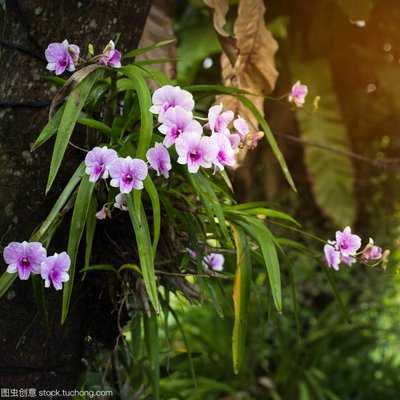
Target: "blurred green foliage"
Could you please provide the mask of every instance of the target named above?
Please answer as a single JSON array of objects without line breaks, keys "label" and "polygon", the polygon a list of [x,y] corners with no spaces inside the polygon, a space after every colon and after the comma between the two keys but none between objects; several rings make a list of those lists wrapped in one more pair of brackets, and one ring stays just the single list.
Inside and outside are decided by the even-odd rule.
[{"label": "blurred green foliage", "polygon": [[[398,91],[400,50],[400,12],[396,1],[388,0],[343,1],[325,0],[299,1],[287,0],[280,2],[266,1],[269,26],[280,43],[277,62],[281,77],[273,96],[277,98],[288,92],[292,83],[301,78],[311,87],[310,104],[315,96],[322,97],[318,109],[292,113],[286,101],[266,100],[267,117],[273,131],[320,143],[345,152],[354,152],[370,158],[370,162],[303,144],[280,140],[300,194],[293,196],[264,146],[259,146],[236,174],[235,182],[238,195],[247,200],[265,198],[273,206],[292,211],[303,224],[303,231],[317,232],[322,237],[332,237],[336,227],[352,222],[365,239],[373,235],[376,242],[393,250],[387,271],[358,266],[342,270],[334,276],[337,292],[351,318],[347,323],[321,264],[314,255],[321,253],[321,245],[295,232],[289,236],[296,241],[298,250],[280,255],[283,275],[283,314],[273,313],[273,299],[266,283],[266,270],[255,266],[250,301],[245,362],[238,376],[232,371],[231,340],[234,312],[231,299],[232,281],[212,287],[215,303],[194,305],[173,294],[169,300],[175,312],[164,310],[158,321],[160,332],[160,394],[162,399],[283,399],[373,400],[380,399],[397,399],[400,386],[399,326],[400,322],[397,266],[400,258],[398,247],[399,229],[399,163],[384,164],[379,160],[397,158],[400,152],[399,126],[400,96]],[[179,38],[177,80],[183,84],[220,82],[218,59],[220,47],[207,11],[200,2],[180,1],[176,9],[176,30]],[[137,316],[124,330],[124,335],[114,353],[99,350],[96,362],[90,366],[83,388],[110,387],[119,391],[121,398],[151,398],[149,388],[142,384],[146,374],[145,348],[139,339],[143,334],[141,317]],[[288,235],[284,227],[271,225],[275,236]],[[203,62],[208,56],[214,62],[207,68]],[[234,272],[230,263],[227,272]]]}]

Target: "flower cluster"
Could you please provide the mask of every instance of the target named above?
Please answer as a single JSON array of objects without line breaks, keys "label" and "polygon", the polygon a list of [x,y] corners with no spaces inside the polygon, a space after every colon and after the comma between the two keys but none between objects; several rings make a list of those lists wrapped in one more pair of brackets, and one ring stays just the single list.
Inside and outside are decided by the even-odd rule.
[{"label": "flower cluster", "polygon": [[[189,172],[196,173],[200,167],[207,168],[214,167],[215,171],[221,171],[227,166],[234,166],[236,161],[235,155],[240,144],[246,137],[250,131],[246,121],[240,117],[234,120],[234,113],[230,111],[223,111],[222,104],[212,106],[208,112],[208,121],[203,127],[193,114],[195,104],[191,93],[176,86],[166,85],[155,91],[152,98],[151,112],[158,115],[158,129],[165,137],[163,141],[164,147],[161,154],[161,144],[157,144],[161,156],[167,158],[165,150],[174,146],[178,157],[177,162],[188,167]],[[151,165],[157,165],[155,151],[152,155],[153,161],[149,160]],[[232,122],[235,131],[231,133],[229,126]],[[163,174],[162,169],[158,168],[157,173]],[[209,135],[204,134],[205,129],[209,131]]]},{"label": "flower cluster", "polygon": [[328,266],[338,271],[340,263],[343,263],[349,266],[356,262],[358,256],[360,256],[361,260],[366,262],[373,261],[379,261],[382,257],[382,249],[374,244],[373,240],[370,237],[370,240],[366,247],[360,252],[357,251],[361,248],[361,238],[357,235],[352,233],[350,227],[346,227],[343,231],[336,231],[336,241],[329,241],[324,247],[324,253],[326,262]]},{"label": "flower cluster", "polygon": [[47,256],[47,251],[40,242],[12,242],[6,246],[3,252],[3,257],[8,266],[7,273],[18,273],[20,280],[28,280],[31,274],[40,274],[45,283],[45,287],[50,287],[51,283],[56,290],[62,289],[63,282],[67,282],[69,279],[68,271],[71,263],[70,258],[66,252],[56,253],[51,256]]},{"label": "flower cluster", "polygon": [[[214,171],[221,171],[227,166],[234,166],[236,153],[240,143],[244,141],[250,130],[245,120],[240,117],[234,120],[234,113],[230,111],[223,111],[222,105],[216,105],[211,107],[208,112],[208,122],[203,126],[193,117],[194,102],[193,97],[188,91],[168,85],[162,87],[154,92],[150,112],[158,115],[159,124],[158,129],[165,137],[162,143],[156,143],[146,153],[147,162],[129,157],[123,158],[119,157],[116,151],[107,147],[96,147],[89,151],[85,159],[86,171],[91,182],[96,182],[102,179],[111,178],[110,186],[119,188],[120,192],[115,199],[114,207],[127,211],[125,195],[129,193],[134,189],[139,190],[143,189],[143,180],[147,177],[149,168],[165,178],[169,178],[172,167],[169,149],[174,145],[177,155],[177,160],[179,164],[187,165],[189,172],[197,173],[200,167],[207,168],[214,167]],[[95,216],[99,219],[106,219],[109,215],[108,209],[105,205]],[[235,131],[231,133],[229,126],[232,121]],[[209,130],[209,135],[204,134],[205,129]]]},{"label": "flower cluster", "polygon": [[[71,72],[75,71],[80,59],[80,47],[74,44],[69,44],[68,39],[60,43],[50,43],[45,51],[45,57],[48,63],[46,68],[50,71],[54,71],[56,75],[60,75],[66,71]],[[99,64],[116,68],[121,67],[121,54],[119,50],[115,49],[115,45],[113,41],[110,41],[103,51],[103,53],[96,58]]]}]

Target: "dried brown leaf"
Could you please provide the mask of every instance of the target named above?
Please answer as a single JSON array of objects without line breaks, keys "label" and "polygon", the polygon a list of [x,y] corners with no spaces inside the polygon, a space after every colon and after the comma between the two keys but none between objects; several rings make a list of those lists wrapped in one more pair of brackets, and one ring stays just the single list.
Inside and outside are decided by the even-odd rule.
[{"label": "dried brown leaf", "polygon": [[[227,86],[231,86],[246,90],[255,95],[247,96],[254,104],[263,116],[264,96],[272,91],[275,85],[278,75],[275,65],[274,56],[279,46],[267,28],[264,18],[265,14],[265,8],[263,0],[240,0],[238,10],[238,15],[234,25],[234,32],[236,41],[237,57],[233,64],[230,58],[224,52],[221,57],[221,64],[223,83]],[[217,101],[222,102],[226,108],[232,110],[248,120],[252,127],[253,135],[255,138],[259,136],[257,121],[251,112],[245,107],[235,97],[223,95],[218,97]],[[243,152],[239,158],[243,158],[246,152]]]},{"label": "dried brown leaf", "polygon": [[228,37],[229,35],[224,29],[226,22],[226,15],[229,9],[229,0],[204,0],[204,3],[209,7],[213,9],[213,21],[214,27],[218,34],[224,37]]}]

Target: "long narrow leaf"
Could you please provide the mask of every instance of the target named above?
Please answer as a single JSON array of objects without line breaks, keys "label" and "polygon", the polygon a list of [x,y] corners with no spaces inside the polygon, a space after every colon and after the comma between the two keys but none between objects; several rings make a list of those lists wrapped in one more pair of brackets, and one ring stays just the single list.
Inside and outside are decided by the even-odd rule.
[{"label": "long narrow leaf", "polygon": [[11,273],[5,272],[1,275],[0,280],[0,298],[4,297],[3,296],[8,290],[17,277],[17,273]]},{"label": "long narrow leaf", "polygon": [[162,41],[146,47],[133,50],[127,53],[124,57],[125,58],[132,58],[144,53],[151,51],[151,50],[163,47],[173,43],[177,40],[174,38],[175,39],[170,39]]},{"label": "long narrow leaf", "polygon": [[60,123],[63,113],[64,113],[65,105],[62,105],[57,111],[52,118],[51,118],[43,129],[34,143],[31,148],[31,151],[33,151],[40,147],[56,133]]},{"label": "long narrow leaf", "polygon": [[160,349],[158,333],[158,323],[156,314],[152,313],[151,312],[151,316],[143,315],[144,327],[144,337],[148,356],[150,365],[150,378],[153,391],[153,398],[156,400],[160,399],[159,386],[160,375],[159,372],[159,364],[160,366],[159,355]]},{"label": "long narrow leaf", "polygon": [[159,239],[160,235],[161,223],[161,213],[159,196],[156,187],[150,177],[149,175],[144,182],[144,187],[148,194],[150,198],[152,204],[153,216],[153,249],[154,257],[156,256],[156,252]]},{"label": "long narrow leaf", "polygon": [[[97,207],[97,201],[95,196],[92,196],[89,208],[88,213],[85,232],[85,254],[84,267],[85,269],[89,267],[93,244],[94,237],[97,221],[96,215]],[[86,274],[83,274],[82,280],[85,278]]]},{"label": "long narrow leaf", "polygon": [[248,217],[243,219],[235,219],[235,222],[245,230],[249,236],[251,236],[257,243],[261,250],[269,279],[272,295],[276,309],[281,313],[282,307],[281,282],[278,254],[277,254],[275,241],[272,234],[262,221],[252,217]]},{"label": "long narrow leaf", "polygon": [[68,314],[73,286],[77,257],[79,246],[83,233],[87,217],[93,191],[95,185],[89,181],[89,176],[85,175],[79,187],[71,221],[68,244],[68,253],[71,259],[71,264],[69,272],[70,277],[69,281],[65,283],[63,291],[63,299],[61,323],[64,323]]},{"label": "long narrow leaf", "polygon": [[62,115],[57,134],[52,157],[47,185],[46,188],[46,193],[49,191],[55,179],[61,164],[72,133],[80,113],[95,82],[101,75],[103,71],[96,70],[82,81],[70,94],[66,102],[64,111]]},{"label": "long narrow leaf", "polygon": [[140,192],[136,191],[134,193],[128,196],[128,208],[133,228],[134,228],[140,264],[147,293],[154,308],[157,314],[160,312],[160,307],[158,297],[156,279],[154,268],[154,263],[153,250],[147,221],[140,198]]},{"label": "long narrow leaf", "polygon": [[234,313],[234,324],[232,336],[232,346],[233,366],[235,374],[239,373],[243,363],[245,355],[245,347],[247,331],[248,317],[248,311],[250,294],[251,278],[251,260],[247,238],[242,230],[232,224],[232,229],[236,250],[236,266],[235,279],[233,291]]},{"label": "long narrow leaf", "polygon": [[59,197],[45,220],[41,225],[37,232],[33,234],[31,240],[35,239],[38,240],[45,235],[46,232],[57,217],[59,213],[64,206],[67,202],[71,195],[73,191],[82,178],[85,172],[85,166],[83,162],[76,170],[70,180],[67,184]]}]

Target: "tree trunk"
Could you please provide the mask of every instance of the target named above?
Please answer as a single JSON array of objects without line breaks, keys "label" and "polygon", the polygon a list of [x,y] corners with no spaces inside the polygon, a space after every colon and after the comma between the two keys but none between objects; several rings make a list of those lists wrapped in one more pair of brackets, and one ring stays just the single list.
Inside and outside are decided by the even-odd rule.
[{"label": "tree trunk", "polygon": [[[6,2],[6,9],[0,17],[0,163],[1,167],[0,182],[0,232],[2,249],[10,242],[28,240],[33,230],[45,216],[71,172],[71,168],[82,155],[75,150],[69,150],[63,172],[57,180],[58,184],[45,199],[44,192],[50,160],[52,142],[35,153],[30,153],[30,146],[47,120],[49,103],[55,91],[54,87],[42,78],[47,74],[45,67],[44,50],[49,42],[60,42],[66,38],[72,43],[80,45],[82,53],[86,53],[88,44],[93,43],[98,53],[112,39],[121,32],[118,48],[132,49],[137,46],[150,5],[150,0],[57,0],[14,0]],[[93,331],[104,332],[108,325],[109,312],[98,292],[94,298],[92,290],[75,290],[70,314],[65,326],[60,327],[60,307],[61,293],[50,289],[46,292],[49,297],[50,327],[48,332],[40,323],[30,281],[22,282],[18,280],[0,301],[0,388],[75,389],[83,366],[82,361],[88,341],[84,339]],[[52,250],[63,251],[66,247],[65,234],[60,233]],[[106,340],[116,332],[106,332],[104,342]],[[6,269],[2,261],[1,273]]]}]

